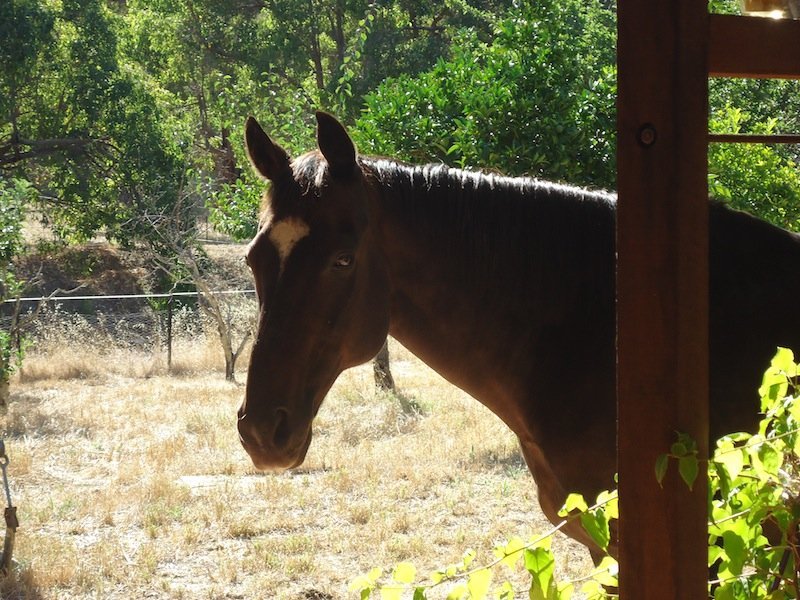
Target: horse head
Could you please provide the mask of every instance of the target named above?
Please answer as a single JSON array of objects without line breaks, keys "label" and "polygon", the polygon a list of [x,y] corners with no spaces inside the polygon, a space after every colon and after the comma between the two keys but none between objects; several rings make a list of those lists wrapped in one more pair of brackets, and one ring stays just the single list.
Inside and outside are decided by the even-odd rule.
[{"label": "horse head", "polygon": [[329,114],[317,113],[317,149],[291,161],[287,153],[267,135],[253,117],[248,118],[245,131],[247,153],[256,173],[272,183],[266,195],[260,230],[247,248],[247,262],[254,276],[259,305],[258,329],[249,365],[245,397],[237,415],[240,440],[258,469],[289,469],[302,463],[312,439],[312,422],[322,402],[338,375],[345,369],[368,361],[380,350],[388,331],[389,297],[387,276],[370,222],[368,184],[358,164],[356,150],[344,127]]}]

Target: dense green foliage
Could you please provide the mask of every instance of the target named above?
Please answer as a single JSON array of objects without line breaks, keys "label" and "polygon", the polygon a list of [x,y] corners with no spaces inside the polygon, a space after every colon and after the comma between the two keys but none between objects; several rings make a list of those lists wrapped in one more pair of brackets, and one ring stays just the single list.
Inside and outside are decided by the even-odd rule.
[{"label": "dense green foliage", "polygon": [[491,168],[514,174],[528,174],[581,184],[612,187],[615,179],[614,143],[615,111],[614,14],[596,1],[565,1],[522,2],[493,23],[492,43],[483,42],[473,32],[464,32],[447,59],[442,59],[427,73],[388,80],[365,98],[367,111],[356,124],[364,150],[418,161],[441,160],[462,166]]},{"label": "dense green foliage", "polygon": [[[215,225],[241,239],[252,234],[256,223],[260,185],[247,167],[239,133],[246,114],[255,114],[269,132],[294,154],[312,146],[312,110],[329,109],[348,122],[363,152],[531,175],[604,188],[615,185],[615,13],[613,0],[449,0],[437,5],[411,0],[376,3],[365,0],[126,0],[7,0],[0,5],[0,178],[30,181],[37,194],[31,206],[65,241],[86,239],[100,232],[125,243],[152,238],[152,221],[181,207],[186,224],[195,210],[208,210]],[[712,192],[790,228],[796,226],[797,147],[711,147]],[[714,80],[711,84],[712,113],[718,129],[797,131],[800,127],[800,97],[797,82]],[[736,11],[731,0],[714,0],[713,10]],[[732,122],[728,107],[745,115]]]},{"label": "dense green foliage", "polygon": [[766,373],[760,390],[762,411],[765,415],[756,434],[733,434],[719,440],[709,471],[711,489],[718,493],[710,499],[710,527],[709,565],[717,568],[717,579],[710,584],[716,600],[733,600],[755,598],[782,600],[800,596],[800,490],[800,390],[797,386],[800,368],[789,349],[780,349]]},{"label": "dense green foliage", "polygon": [[[709,149],[709,187],[711,195],[729,202],[737,208],[753,213],[792,230],[800,231],[800,168],[785,150],[760,144],[712,144]],[[726,106],[710,122],[710,129],[717,132],[734,133],[744,133],[746,124],[752,119],[750,114],[739,109]],[[778,120],[770,117],[761,122],[756,122],[750,133],[772,134],[778,130]]]},{"label": "dense green foliage", "polygon": [[[218,228],[241,240],[254,235],[263,184],[252,175],[244,155],[240,131],[246,115],[255,114],[267,131],[294,155],[311,147],[314,109],[333,110],[348,123],[362,151],[418,162],[441,161],[460,166],[531,175],[590,186],[615,188],[615,5],[613,0],[447,0],[443,2],[344,0],[1,0],[0,5],[0,300],[18,291],[11,261],[23,250],[21,224],[26,215],[40,218],[67,243],[89,239],[100,232],[122,243],[145,242],[168,254],[204,210]],[[710,556],[721,569],[716,598],[790,597],[797,580],[783,574],[795,567],[797,532],[797,408],[784,400],[782,383],[766,408],[770,420],[755,439],[736,436],[722,442],[711,473],[721,495],[713,504],[715,524],[711,534],[723,543]],[[713,144],[709,151],[710,190],[715,196],[786,227],[800,230],[800,147]],[[800,132],[800,86],[797,82],[714,80],[710,83],[712,131],[727,132]],[[498,565],[522,557],[533,582],[533,597],[563,597],[571,590],[554,584],[545,541],[514,541],[498,550]],[[475,596],[487,585],[486,569],[472,567],[468,558],[434,576],[434,586],[460,579]],[[607,499],[581,518],[602,540],[614,511]],[[767,547],[759,523],[767,514],[780,528],[781,544]],[[0,380],[7,377],[11,362],[9,335],[0,331]],[[690,450],[677,458],[687,480],[697,465]],[[394,570],[395,583],[412,584],[416,577],[407,566]],[[714,11],[736,11],[731,0],[713,0]],[[377,586],[374,576],[361,581],[365,590]],[[592,581],[608,582],[608,571],[600,571]],[[747,507],[743,522],[733,515]]]},{"label": "dense green foliage", "polygon": [[[13,260],[21,250],[23,241],[22,230],[23,217],[26,203],[32,199],[34,193],[29,183],[23,180],[0,180],[0,304],[11,298],[17,297],[20,288],[20,284],[15,276],[13,265]],[[14,358],[20,359],[19,353],[14,357],[12,334],[8,331],[0,329],[0,384],[7,382],[15,367]],[[0,404],[4,401],[2,388],[0,390]]]},{"label": "dense green foliage", "polygon": [[119,48],[120,19],[100,0],[63,0],[60,4],[31,0],[7,0],[0,8],[0,87],[3,91],[0,107],[0,166],[2,173],[29,180],[39,192],[37,201],[56,231],[68,238],[85,239],[104,228],[112,237],[127,241],[135,231],[124,225],[141,212],[172,203],[179,180],[179,158],[168,133],[162,127],[158,102],[139,77],[126,65]]}]

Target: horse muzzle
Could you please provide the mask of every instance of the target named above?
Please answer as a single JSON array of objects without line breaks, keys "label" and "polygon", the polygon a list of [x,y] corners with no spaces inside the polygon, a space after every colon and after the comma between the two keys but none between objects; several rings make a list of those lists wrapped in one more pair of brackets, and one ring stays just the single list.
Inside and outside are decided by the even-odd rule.
[{"label": "horse muzzle", "polygon": [[277,409],[272,419],[254,419],[246,413],[240,415],[237,422],[237,427],[241,444],[250,457],[255,467],[260,470],[285,470],[299,466],[304,460],[311,443],[312,435],[312,428],[310,423],[304,428],[291,428],[288,412],[284,409]]}]

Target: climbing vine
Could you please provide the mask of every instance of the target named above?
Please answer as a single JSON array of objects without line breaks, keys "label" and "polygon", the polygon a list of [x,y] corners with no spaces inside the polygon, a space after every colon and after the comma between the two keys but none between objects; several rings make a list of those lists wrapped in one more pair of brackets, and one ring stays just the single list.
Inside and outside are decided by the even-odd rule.
[{"label": "climbing vine", "polygon": [[[661,482],[672,464],[676,464],[682,479],[690,488],[705,465],[709,472],[709,596],[715,600],[786,600],[800,597],[800,401],[800,368],[791,350],[779,348],[759,387],[763,417],[755,434],[735,432],[718,440],[713,455],[707,462],[699,457],[696,441],[680,432],[668,451],[657,459],[654,476]],[[433,590],[443,590],[447,600],[514,599],[523,594],[534,600],[569,600],[578,590],[585,598],[596,600],[613,596],[607,590],[616,588],[618,565],[609,555],[590,573],[579,581],[558,581],[555,571],[555,558],[550,548],[551,536],[569,521],[578,520],[600,548],[607,548],[611,538],[609,522],[619,517],[617,491],[601,493],[591,507],[579,494],[570,495],[560,513],[565,521],[544,534],[525,540],[517,537],[495,547],[493,559],[479,563],[475,552],[469,549],[459,561],[422,577],[411,563],[401,563],[388,573],[378,567],[352,581],[349,588],[363,599],[399,600],[410,595],[415,600],[428,600]],[[527,591],[516,590],[508,577],[521,562],[531,580]]]}]

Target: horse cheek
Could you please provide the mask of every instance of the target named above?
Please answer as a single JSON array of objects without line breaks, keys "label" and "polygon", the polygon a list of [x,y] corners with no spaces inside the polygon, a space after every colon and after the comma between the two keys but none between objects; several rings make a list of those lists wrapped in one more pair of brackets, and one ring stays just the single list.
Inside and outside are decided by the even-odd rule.
[{"label": "horse cheek", "polygon": [[372,359],[379,352],[387,337],[389,328],[389,306],[388,281],[384,273],[376,270],[371,272],[368,278],[369,285],[363,286],[354,303],[354,313],[349,343],[347,345],[350,351],[345,359],[348,367],[362,364]]}]

